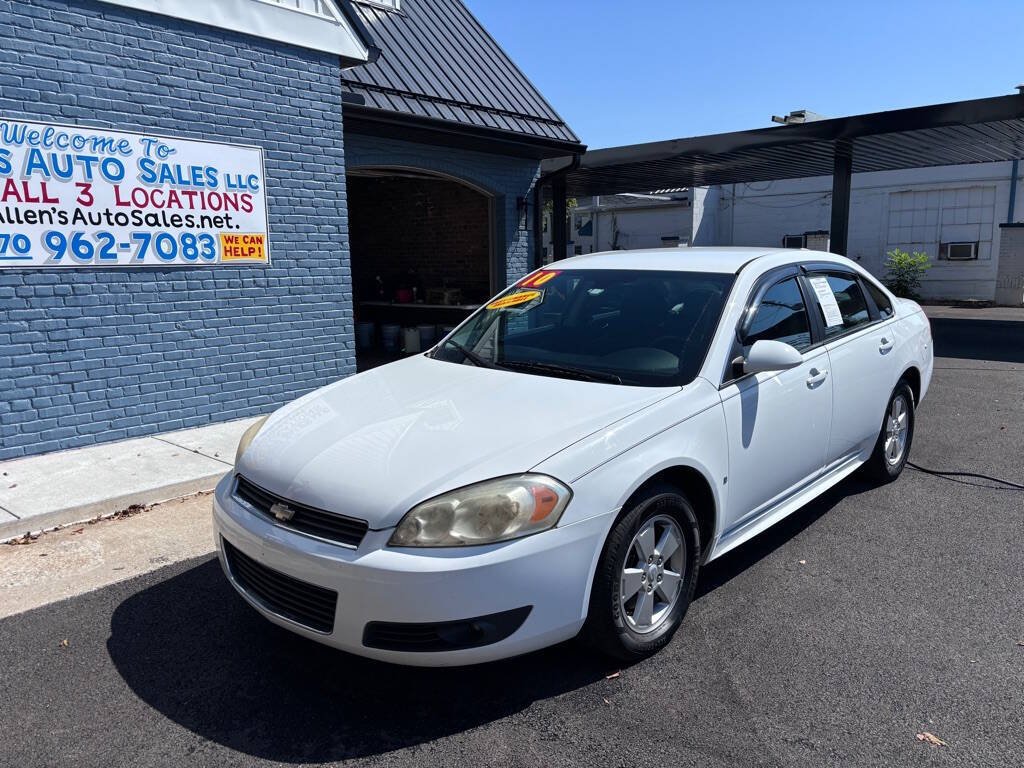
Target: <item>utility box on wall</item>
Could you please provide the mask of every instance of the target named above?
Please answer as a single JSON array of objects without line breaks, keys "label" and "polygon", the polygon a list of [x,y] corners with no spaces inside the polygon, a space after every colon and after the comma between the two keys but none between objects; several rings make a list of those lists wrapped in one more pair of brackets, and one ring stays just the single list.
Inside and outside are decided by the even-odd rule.
[{"label": "utility box on wall", "polygon": [[815,250],[825,252],[829,252],[830,244],[830,240],[829,231],[825,230],[819,230],[815,231],[809,231],[805,233],[805,247],[811,250]]}]

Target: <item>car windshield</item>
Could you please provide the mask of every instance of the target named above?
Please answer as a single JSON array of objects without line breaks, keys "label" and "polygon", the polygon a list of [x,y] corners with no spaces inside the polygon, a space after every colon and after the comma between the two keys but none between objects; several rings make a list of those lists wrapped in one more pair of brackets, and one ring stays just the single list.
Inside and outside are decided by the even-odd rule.
[{"label": "car windshield", "polygon": [[638,386],[680,386],[694,379],[704,358],[734,276],[730,274],[634,270],[567,270],[547,269],[527,277],[476,312],[432,353],[434,358],[448,362],[512,370],[523,373]]}]

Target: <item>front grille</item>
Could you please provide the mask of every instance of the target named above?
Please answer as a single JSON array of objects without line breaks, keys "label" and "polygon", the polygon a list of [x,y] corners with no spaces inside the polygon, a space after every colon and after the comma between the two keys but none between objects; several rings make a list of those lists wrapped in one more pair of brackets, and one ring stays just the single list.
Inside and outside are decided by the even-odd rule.
[{"label": "front grille", "polygon": [[224,551],[230,572],[235,581],[246,593],[269,611],[308,628],[324,633],[329,633],[333,630],[337,600],[337,592],[307,583],[269,568],[244,554],[222,538]]},{"label": "front grille", "polygon": [[[277,524],[303,534],[352,547],[357,547],[368,530],[368,522],[318,509],[282,498],[261,488],[239,475],[236,479],[234,495],[254,509]],[[274,504],[284,505],[295,513],[289,520],[280,520],[270,510]]]}]

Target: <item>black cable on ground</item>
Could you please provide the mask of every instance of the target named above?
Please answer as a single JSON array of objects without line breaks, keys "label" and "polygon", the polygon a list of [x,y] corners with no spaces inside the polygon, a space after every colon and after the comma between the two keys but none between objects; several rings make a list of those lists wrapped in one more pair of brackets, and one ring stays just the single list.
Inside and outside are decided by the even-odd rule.
[{"label": "black cable on ground", "polygon": [[[1015,490],[1024,491],[1024,485],[977,473],[933,470],[908,461],[907,466],[923,473],[935,476],[950,481],[976,487],[988,488],[996,490]],[[994,486],[968,482],[959,478],[967,477],[985,480],[1000,484],[999,486]]]}]

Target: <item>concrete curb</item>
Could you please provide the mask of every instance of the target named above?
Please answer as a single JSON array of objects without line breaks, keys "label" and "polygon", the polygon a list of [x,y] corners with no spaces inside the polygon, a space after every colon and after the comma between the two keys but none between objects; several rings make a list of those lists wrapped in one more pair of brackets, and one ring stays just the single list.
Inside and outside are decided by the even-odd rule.
[{"label": "concrete curb", "polygon": [[211,490],[229,470],[185,481],[142,490],[95,502],[51,511],[21,520],[14,520],[0,523],[0,544],[28,533],[32,535],[79,523],[85,523],[98,517],[108,517],[135,504],[143,506],[167,501]]},{"label": "concrete curb", "polygon": [[240,437],[255,418],[210,424],[201,427],[0,462],[0,541],[111,515],[134,505],[149,505],[213,489],[220,478],[232,469],[232,459]]}]

